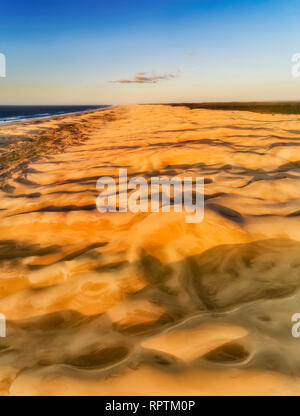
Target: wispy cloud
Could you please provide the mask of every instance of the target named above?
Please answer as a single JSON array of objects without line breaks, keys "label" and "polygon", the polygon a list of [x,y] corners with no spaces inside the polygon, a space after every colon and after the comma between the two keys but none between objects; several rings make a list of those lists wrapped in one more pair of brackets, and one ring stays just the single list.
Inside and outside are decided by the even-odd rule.
[{"label": "wispy cloud", "polygon": [[157,74],[153,72],[152,73],[146,72],[139,72],[131,79],[123,79],[112,81],[109,82],[118,83],[122,83],[126,84],[129,83],[148,84],[152,84],[157,83],[162,80],[169,80],[177,77],[178,75],[179,70],[178,69],[176,74],[173,73]]},{"label": "wispy cloud", "polygon": [[186,51],[185,50],[184,55],[190,56],[194,56],[196,53],[193,51]]}]

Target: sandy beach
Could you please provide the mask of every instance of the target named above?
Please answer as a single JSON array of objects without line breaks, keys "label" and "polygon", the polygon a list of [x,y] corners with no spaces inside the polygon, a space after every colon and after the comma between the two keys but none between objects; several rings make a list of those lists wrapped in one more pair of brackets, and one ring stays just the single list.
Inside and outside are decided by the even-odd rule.
[{"label": "sandy beach", "polygon": [[[246,111],[226,111],[163,105],[129,105],[0,127],[0,263],[0,312],[7,318],[7,337],[0,339],[0,394],[8,395],[300,395],[300,340],[291,336],[292,315],[300,311],[300,209],[300,114],[263,114]],[[117,177],[119,168],[126,168],[131,176],[199,176],[205,178],[205,217],[200,224],[185,223],[184,213],[101,213],[96,210],[96,180],[103,176]]]}]

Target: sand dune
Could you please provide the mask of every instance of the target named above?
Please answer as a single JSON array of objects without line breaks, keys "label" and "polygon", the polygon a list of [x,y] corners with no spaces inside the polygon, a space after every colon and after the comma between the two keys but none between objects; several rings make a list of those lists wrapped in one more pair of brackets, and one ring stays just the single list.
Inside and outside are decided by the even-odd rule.
[{"label": "sand dune", "polygon": [[[300,395],[300,360],[298,352],[300,340],[291,336],[291,316],[300,310],[300,190],[300,116],[187,108],[156,105],[122,106],[81,114],[0,127],[0,232],[0,310],[7,318],[7,338],[0,338],[0,390],[2,395],[120,394],[220,395],[235,394]],[[98,213],[95,206],[97,196],[96,181],[102,176],[118,177],[118,168],[127,168],[130,176],[196,176],[205,178],[205,217],[200,224],[185,223],[184,213]]]}]

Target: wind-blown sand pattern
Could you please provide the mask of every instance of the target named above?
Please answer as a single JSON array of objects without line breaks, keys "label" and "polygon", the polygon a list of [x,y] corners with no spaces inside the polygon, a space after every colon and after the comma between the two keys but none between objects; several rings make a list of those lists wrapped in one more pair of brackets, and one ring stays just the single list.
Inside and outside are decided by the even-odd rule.
[{"label": "wind-blown sand pattern", "polygon": [[[1,194],[0,205],[1,224],[0,259],[1,264],[0,311],[7,317],[7,337],[0,339],[0,386],[2,395],[122,395],[129,394],[211,395],[243,394],[300,395],[300,340],[291,336],[291,316],[300,310],[300,192],[300,115],[261,114],[237,111],[191,110],[186,107],[148,106],[121,106],[99,111],[0,127]],[[99,213],[95,208],[97,179],[101,176],[117,176],[120,167],[127,168],[130,176],[196,176],[205,178],[205,216],[202,224],[185,223],[185,213]]]}]

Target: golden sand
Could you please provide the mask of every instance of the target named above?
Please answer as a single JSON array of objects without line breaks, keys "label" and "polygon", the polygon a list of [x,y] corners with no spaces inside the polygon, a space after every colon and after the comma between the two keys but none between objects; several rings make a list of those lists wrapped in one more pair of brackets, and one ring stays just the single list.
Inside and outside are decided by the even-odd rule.
[{"label": "golden sand", "polygon": [[[241,394],[300,395],[300,340],[291,336],[291,316],[300,310],[300,229],[299,225],[300,133],[300,116],[263,114],[236,111],[192,110],[184,107],[146,106],[122,106],[92,112],[0,127],[0,155],[17,154],[16,158],[4,163],[1,171],[0,312],[7,317],[7,338],[0,338],[0,390],[2,395],[60,395],[64,394],[123,395],[127,394],[212,395]],[[200,224],[186,224],[184,213],[99,213],[95,208],[97,179],[102,176],[118,176],[118,168],[126,168],[131,176],[196,176],[205,178],[205,218]]]}]

